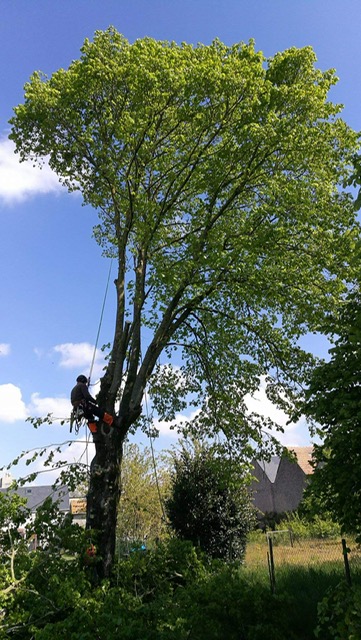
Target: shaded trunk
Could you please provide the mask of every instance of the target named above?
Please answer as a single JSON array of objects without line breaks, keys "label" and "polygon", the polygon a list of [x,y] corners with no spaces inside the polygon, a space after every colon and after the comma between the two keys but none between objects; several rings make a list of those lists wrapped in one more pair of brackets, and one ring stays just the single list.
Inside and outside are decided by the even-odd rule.
[{"label": "shaded trunk", "polygon": [[93,436],[96,453],[90,465],[90,472],[89,487],[87,497],[87,506],[86,527],[89,531],[91,539],[97,549],[97,576],[99,580],[110,577],[114,561],[116,546],[117,513],[121,491],[121,466],[123,454],[123,445],[129,428],[137,419],[142,411],[139,405],[136,410],[129,409],[126,414],[117,418],[115,422],[115,426],[111,428],[109,434],[105,435],[101,432]]},{"label": "shaded trunk", "polygon": [[87,498],[87,529],[91,530],[91,537],[97,549],[97,562],[96,567],[99,580],[110,577],[115,555],[117,512],[121,491],[121,475],[120,471],[123,452],[124,437],[120,429],[113,428],[109,435],[97,434],[93,437],[96,450],[96,454],[91,464],[89,486]]}]

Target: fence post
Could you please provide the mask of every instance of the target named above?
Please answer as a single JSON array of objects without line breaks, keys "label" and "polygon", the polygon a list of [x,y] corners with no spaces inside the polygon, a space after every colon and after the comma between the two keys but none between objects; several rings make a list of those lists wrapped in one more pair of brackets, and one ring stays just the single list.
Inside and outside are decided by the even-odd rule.
[{"label": "fence post", "polygon": [[344,562],[345,567],[346,579],[348,586],[351,586],[352,582],[350,569],[348,557],[348,551],[346,543],[346,540],[342,538],[342,547]]},{"label": "fence post", "polygon": [[292,529],[289,529],[289,534],[291,547],[295,546],[294,545],[294,535]]},{"label": "fence post", "polygon": [[275,593],[275,570],[274,566],[273,545],[272,538],[268,536],[268,540],[269,552],[267,552],[268,565],[269,569],[270,581],[272,595],[273,594]]}]

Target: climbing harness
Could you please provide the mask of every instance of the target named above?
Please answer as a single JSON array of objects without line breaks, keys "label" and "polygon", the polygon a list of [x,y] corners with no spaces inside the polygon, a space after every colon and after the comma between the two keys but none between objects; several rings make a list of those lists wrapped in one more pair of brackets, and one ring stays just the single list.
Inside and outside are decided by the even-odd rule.
[{"label": "climbing harness", "polygon": [[76,435],[79,433],[79,429],[85,424],[85,419],[84,412],[82,406],[77,406],[71,411],[70,424],[70,432],[72,432],[73,428]]}]

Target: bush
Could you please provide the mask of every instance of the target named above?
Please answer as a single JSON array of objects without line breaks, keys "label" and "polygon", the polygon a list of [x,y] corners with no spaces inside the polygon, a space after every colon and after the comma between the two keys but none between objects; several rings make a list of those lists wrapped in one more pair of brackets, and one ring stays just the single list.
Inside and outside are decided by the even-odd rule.
[{"label": "bush", "polygon": [[76,561],[42,551],[35,552],[33,566],[26,580],[14,591],[12,602],[8,602],[6,619],[0,619],[0,637],[10,637],[16,640],[83,640],[140,640],[209,640],[262,640],[266,637],[272,640],[292,640],[288,617],[293,599],[280,595],[272,596],[267,581],[254,581],[239,564],[211,561],[189,542],[172,539],[159,545],[152,551],[136,551],[127,558],[120,560],[111,582],[106,582],[94,587],[89,580],[89,568],[82,567]]},{"label": "bush", "polygon": [[312,517],[312,519],[301,518],[297,513],[293,514],[289,514],[280,524],[279,529],[290,529],[297,538],[335,538],[340,537],[340,526],[330,519],[324,519],[316,515]]},{"label": "bush", "polygon": [[215,457],[211,448],[199,444],[192,452],[184,447],[175,462],[175,468],[171,485],[171,495],[166,504],[167,513],[172,527],[177,536],[183,540],[190,540],[212,558],[233,559],[242,559],[245,553],[247,534],[255,525],[255,513],[251,503],[249,494],[240,476],[239,467],[224,458]]},{"label": "bush", "polygon": [[318,609],[318,625],[315,632],[316,637],[322,640],[358,640],[361,636],[361,586],[350,587],[345,583],[341,583],[335,588],[331,589],[319,604]]}]

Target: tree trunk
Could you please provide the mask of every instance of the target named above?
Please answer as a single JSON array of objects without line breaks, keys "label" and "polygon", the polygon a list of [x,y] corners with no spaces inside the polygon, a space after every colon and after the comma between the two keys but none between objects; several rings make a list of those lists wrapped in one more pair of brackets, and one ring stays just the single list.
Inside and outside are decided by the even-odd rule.
[{"label": "tree trunk", "polygon": [[115,554],[117,513],[121,490],[121,465],[124,437],[119,428],[112,428],[109,435],[95,434],[94,439],[96,454],[91,464],[89,487],[87,498],[87,529],[91,530],[91,537],[97,549],[97,573],[100,580],[110,576]]}]

